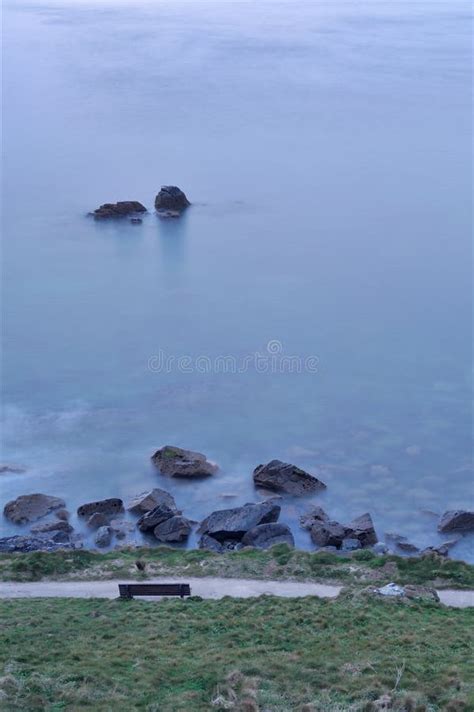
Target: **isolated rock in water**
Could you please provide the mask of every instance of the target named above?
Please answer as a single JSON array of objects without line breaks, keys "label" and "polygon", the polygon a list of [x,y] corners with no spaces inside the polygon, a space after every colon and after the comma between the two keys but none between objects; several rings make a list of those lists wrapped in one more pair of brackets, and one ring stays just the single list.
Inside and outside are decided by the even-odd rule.
[{"label": "isolated rock in water", "polygon": [[224,549],[223,545],[216,539],[208,535],[204,535],[200,538],[198,546],[201,549],[212,551],[218,553],[223,553]]},{"label": "isolated rock in water", "polygon": [[310,530],[310,535],[312,540],[317,546],[322,547],[333,546],[337,549],[341,549],[344,539],[348,532],[346,527],[345,527],[336,521],[328,521],[316,520]]},{"label": "isolated rock in water", "polygon": [[94,211],[93,215],[96,220],[121,218],[140,213],[147,212],[146,208],[138,201],[121,201],[116,203],[107,203],[102,205]]},{"label": "isolated rock in water", "polygon": [[165,504],[160,504],[152,510],[143,515],[137,522],[137,526],[141,532],[148,532],[154,530],[159,525],[177,514],[176,510],[169,507]]},{"label": "isolated rock in water", "polygon": [[70,541],[62,542],[55,541],[47,537],[37,536],[13,536],[0,539],[0,552],[11,552],[28,553],[34,551],[55,551],[61,549],[72,549],[77,548]]},{"label": "isolated rock in water", "polygon": [[325,511],[321,507],[317,506],[313,506],[309,511],[301,516],[299,521],[302,528],[309,530],[315,523],[320,522],[329,522],[329,517]]},{"label": "isolated rock in water", "polygon": [[176,515],[178,516],[173,516],[155,527],[153,534],[159,541],[166,542],[183,542],[188,538],[192,528],[191,523],[189,520],[182,516]]},{"label": "isolated rock in water", "polygon": [[161,504],[164,504],[173,510],[177,511],[175,500],[171,494],[159,488],[155,488],[137,495],[128,503],[127,510],[134,514],[139,515],[145,514]]},{"label": "isolated rock in water", "polygon": [[57,519],[56,521],[42,523],[35,525],[31,528],[31,532],[37,534],[42,534],[52,532],[60,531],[69,534],[73,531],[73,528],[68,522]]},{"label": "isolated rock in water", "polygon": [[162,474],[178,478],[198,478],[210,476],[216,472],[218,468],[216,464],[207,460],[205,455],[195,452],[172,446],[164,446],[155,452],[151,459],[154,465],[159,469]]},{"label": "isolated rock in water", "polygon": [[87,526],[92,529],[97,529],[103,526],[108,526],[110,519],[110,515],[107,515],[101,512],[95,512],[87,519]]},{"label": "isolated rock in water", "polygon": [[155,199],[155,209],[158,211],[177,211],[178,213],[182,211],[190,205],[190,203],[183,191],[176,186],[162,186],[160,191]]},{"label": "isolated rock in water", "polygon": [[117,498],[109,498],[103,500],[87,503],[79,507],[77,511],[77,514],[82,517],[88,517],[97,512],[102,514],[111,515],[111,516],[124,511],[122,499]]},{"label": "isolated rock in water", "polygon": [[1,465],[0,463],[0,474],[8,474],[6,473],[20,474],[26,472],[26,469],[22,467],[11,464],[2,463]]},{"label": "isolated rock in water", "polygon": [[352,538],[358,539],[363,547],[370,546],[376,544],[378,540],[370,513],[365,513],[351,522],[348,526],[349,531],[348,535]]},{"label": "isolated rock in water", "polygon": [[295,466],[278,460],[273,460],[265,465],[260,465],[254,470],[253,477],[255,485],[273,491],[280,492],[284,492],[291,495],[301,495],[310,494],[326,487],[326,485],[315,477]]},{"label": "isolated rock in water", "polygon": [[4,508],[4,516],[14,523],[19,524],[28,523],[40,519],[56,509],[65,507],[65,501],[57,497],[36,493],[35,494],[23,495],[7,503]]},{"label": "isolated rock in water", "polygon": [[257,504],[247,504],[242,507],[215,511],[202,522],[198,530],[199,534],[211,536],[220,541],[231,540],[235,540],[240,541],[246,532],[260,524],[275,522],[277,521],[281,510],[280,506],[270,501]]},{"label": "isolated rock in water", "polygon": [[474,531],[474,511],[458,510],[451,510],[444,513],[441,518],[438,525],[438,530],[441,532],[449,532],[453,531],[468,532]]},{"label": "isolated rock in water", "polygon": [[94,541],[97,546],[101,548],[107,547],[111,544],[112,536],[112,530],[107,526],[102,526],[97,530]]},{"label": "isolated rock in water", "polygon": [[277,544],[284,543],[291,547],[294,547],[294,539],[290,529],[286,524],[278,523],[268,523],[266,524],[261,524],[249,530],[242,538],[242,544],[245,546],[250,546],[262,549],[267,549]]}]

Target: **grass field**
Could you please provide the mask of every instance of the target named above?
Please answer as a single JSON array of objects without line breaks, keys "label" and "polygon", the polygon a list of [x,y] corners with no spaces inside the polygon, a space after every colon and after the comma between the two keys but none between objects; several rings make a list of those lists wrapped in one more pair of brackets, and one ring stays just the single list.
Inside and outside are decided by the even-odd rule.
[{"label": "grass field", "polygon": [[[241,578],[285,579],[318,581],[360,585],[393,581],[400,583],[429,584],[437,587],[474,588],[474,567],[464,562],[437,557],[409,558],[394,556],[378,556],[367,550],[355,552],[348,559],[324,552],[319,553],[291,549],[285,545],[278,545],[267,551],[251,549],[221,555],[199,550],[185,550],[163,547],[117,550],[106,554],[87,550],[61,551],[51,553],[37,552],[29,554],[0,554],[0,580],[33,581],[48,578],[56,580],[86,579],[93,580],[112,578],[143,578],[171,574],[178,576],[219,576]],[[134,564],[137,559],[145,563],[145,572],[139,572]]]},{"label": "grass field", "polygon": [[379,710],[377,700],[388,693],[393,709],[408,712],[474,710],[473,673],[469,635],[474,623],[474,610],[451,610],[435,604],[371,600],[349,596],[338,600],[264,598],[241,600],[226,598],[220,601],[170,600],[162,602],[89,600],[13,600],[0,602],[0,651],[3,676],[0,681],[0,708],[7,711],[66,710],[173,712],[190,712],[232,710],[243,712],[264,712]]}]

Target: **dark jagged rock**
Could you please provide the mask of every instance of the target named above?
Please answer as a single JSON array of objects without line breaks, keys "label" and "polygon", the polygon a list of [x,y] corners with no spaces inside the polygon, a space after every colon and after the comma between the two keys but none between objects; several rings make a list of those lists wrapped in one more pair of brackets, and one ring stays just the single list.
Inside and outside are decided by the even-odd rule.
[{"label": "dark jagged rock", "polygon": [[474,531],[474,511],[460,510],[451,510],[445,512],[441,517],[438,526],[438,530],[443,533],[456,531],[463,532],[469,532]]},{"label": "dark jagged rock", "polygon": [[176,503],[172,495],[160,488],[155,488],[149,491],[143,492],[135,496],[129,503],[127,507],[128,511],[134,514],[139,515],[145,514],[161,504],[164,504],[174,511],[177,511]]},{"label": "dark jagged rock", "polygon": [[55,551],[61,549],[73,549],[77,547],[70,541],[56,541],[52,538],[40,536],[21,536],[20,535],[0,539],[0,552],[12,552],[27,553],[35,551]]},{"label": "dark jagged rock", "polygon": [[300,524],[303,529],[310,530],[316,522],[329,522],[329,517],[325,511],[319,506],[314,506],[306,513],[300,517]]},{"label": "dark jagged rock", "polygon": [[109,524],[111,515],[104,514],[103,512],[95,512],[87,519],[87,525],[89,528],[97,530],[99,528],[103,526],[107,526]]},{"label": "dark jagged rock", "polygon": [[221,553],[224,551],[224,547],[222,543],[221,543],[216,539],[208,535],[203,535],[200,539],[198,544],[199,548],[217,553]]},{"label": "dark jagged rock", "polygon": [[335,521],[328,521],[316,520],[310,530],[311,539],[317,546],[322,547],[333,546],[337,549],[341,548],[345,538],[349,533],[347,528]]},{"label": "dark jagged rock", "polygon": [[151,458],[154,465],[159,469],[162,474],[177,478],[189,479],[206,477],[215,473],[218,468],[216,464],[207,460],[204,454],[172,446],[164,446],[155,452]]},{"label": "dark jagged rock", "polygon": [[181,189],[176,186],[162,186],[161,189],[155,199],[155,209],[160,212],[163,211],[170,211],[180,213],[191,204],[190,203],[185,194]]},{"label": "dark jagged rock", "polygon": [[249,530],[261,524],[271,523],[277,521],[281,510],[280,506],[270,501],[257,504],[247,504],[241,507],[215,511],[202,522],[198,530],[198,533],[211,536],[221,542],[228,540],[240,541]]},{"label": "dark jagged rock", "polygon": [[139,201],[120,201],[116,203],[106,203],[102,205],[93,212],[94,219],[98,220],[107,219],[113,219],[122,218],[133,215],[147,212],[147,209]]},{"label": "dark jagged rock", "polygon": [[98,513],[112,516],[124,511],[122,499],[117,498],[109,498],[103,500],[87,503],[78,508],[77,513],[80,517],[89,517],[95,513]]},{"label": "dark jagged rock", "polygon": [[142,532],[149,532],[155,529],[159,525],[174,516],[180,513],[164,504],[161,504],[145,514],[138,520],[137,525],[138,529]]},{"label": "dark jagged rock", "polygon": [[278,523],[259,524],[246,532],[242,539],[242,546],[250,546],[262,549],[267,549],[277,544],[284,543],[291,547],[295,546],[294,538],[290,529],[286,524]]},{"label": "dark jagged rock", "polygon": [[352,538],[358,539],[363,547],[370,546],[376,544],[378,540],[370,513],[366,513],[350,522],[348,526],[350,530],[349,536]]},{"label": "dark jagged rock", "polygon": [[300,523],[303,528],[310,530],[311,540],[319,547],[333,547],[347,551],[354,550],[358,548],[371,546],[377,543],[377,538],[370,514],[366,513],[355,519],[349,525],[344,525],[339,522],[330,519],[326,512],[320,506],[315,506],[307,513],[300,517]]},{"label": "dark jagged rock", "polygon": [[65,507],[65,502],[60,498],[39,493],[20,496],[6,504],[4,508],[4,516],[14,523],[19,524],[28,523],[40,519],[53,511]]},{"label": "dark jagged rock", "polygon": [[314,476],[295,466],[278,460],[273,460],[265,465],[260,465],[254,470],[253,477],[255,485],[271,491],[282,492],[292,495],[300,495],[311,494],[327,487],[326,485]]},{"label": "dark jagged rock", "polygon": [[155,528],[153,532],[155,537],[162,542],[176,543],[185,541],[189,536],[192,529],[191,523],[187,518],[177,515],[169,518],[157,526]]},{"label": "dark jagged rock", "polygon": [[110,527],[106,526],[101,526],[97,531],[94,539],[95,543],[98,547],[103,548],[110,546],[112,538],[112,531]]}]

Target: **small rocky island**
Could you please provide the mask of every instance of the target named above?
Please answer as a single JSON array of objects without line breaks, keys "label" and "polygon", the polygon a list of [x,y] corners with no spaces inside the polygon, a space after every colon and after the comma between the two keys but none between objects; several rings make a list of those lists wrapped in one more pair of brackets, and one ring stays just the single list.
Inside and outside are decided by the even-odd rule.
[{"label": "small rocky island", "polygon": [[[138,224],[142,222],[141,215],[148,212],[146,207],[139,201],[131,200],[133,201],[121,201],[114,203],[104,203],[88,215],[93,216],[95,220],[105,220],[129,218],[132,223]],[[160,218],[179,218],[184,210],[191,204],[184,192],[178,186],[162,186],[155,198],[155,208]]]},{"label": "small rocky island", "polygon": [[136,216],[147,212],[147,208],[138,201],[120,201],[116,203],[105,203],[95,210],[92,214],[95,220],[113,219],[117,219]]}]

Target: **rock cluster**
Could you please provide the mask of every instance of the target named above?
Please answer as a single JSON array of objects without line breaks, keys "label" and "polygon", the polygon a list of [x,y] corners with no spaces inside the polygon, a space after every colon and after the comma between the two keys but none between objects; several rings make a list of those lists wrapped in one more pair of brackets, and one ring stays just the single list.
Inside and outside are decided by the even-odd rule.
[{"label": "rock cluster", "polygon": [[96,220],[111,219],[124,218],[130,216],[135,216],[147,212],[147,209],[138,201],[120,201],[116,203],[105,203],[95,210],[92,214]]},{"label": "rock cluster", "polygon": [[343,549],[347,551],[371,546],[376,544],[378,540],[370,514],[366,513],[346,525],[330,519],[329,515],[320,507],[314,507],[308,513],[300,518],[300,523],[303,528],[309,530],[312,541],[319,547],[332,547],[338,550]]}]

